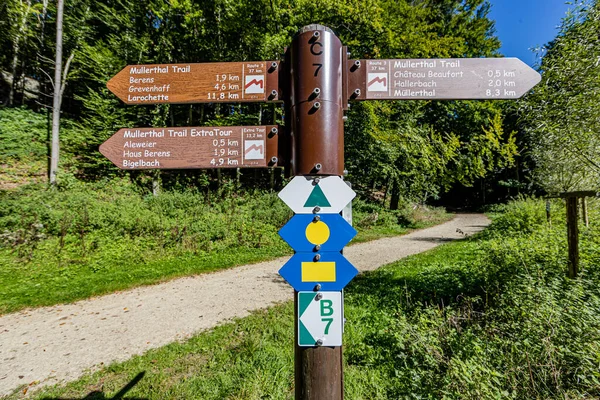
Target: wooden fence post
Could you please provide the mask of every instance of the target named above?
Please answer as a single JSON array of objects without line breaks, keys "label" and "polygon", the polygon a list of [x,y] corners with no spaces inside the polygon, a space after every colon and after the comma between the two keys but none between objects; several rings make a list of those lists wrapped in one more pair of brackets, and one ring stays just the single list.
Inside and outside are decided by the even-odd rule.
[{"label": "wooden fence post", "polygon": [[567,229],[568,239],[568,274],[569,278],[574,278],[577,276],[579,265],[579,253],[578,249],[579,245],[578,241],[579,237],[578,226],[578,207],[577,197],[566,197],[566,204]]}]

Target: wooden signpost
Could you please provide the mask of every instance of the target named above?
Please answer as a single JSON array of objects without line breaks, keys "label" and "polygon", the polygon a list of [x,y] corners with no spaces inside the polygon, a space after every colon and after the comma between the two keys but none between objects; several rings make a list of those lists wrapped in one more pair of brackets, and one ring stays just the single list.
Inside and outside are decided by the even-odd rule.
[{"label": "wooden signpost", "polygon": [[278,127],[273,125],[265,126],[205,127],[147,128],[131,128],[121,129],[100,146],[100,152],[121,169],[179,169],[212,168],[264,167],[276,165],[278,159]]},{"label": "wooden signpost", "polygon": [[372,100],[376,99],[399,100],[430,100],[485,99],[490,100],[519,98],[539,82],[541,78],[537,72],[516,58],[458,58],[454,59],[421,59],[353,60],[347,62],[350,98],[356,100]]},{"label": "wooden signpost", "polygon": [[343,242],[344,225],[331,222],[345,204],[335,204],[340,193],[328,190],[329,181],[343,185],[344,163],[343,122],[349,101],[374,100],[513,99],[520,97],[540,81],[540,75],[515,58],[359,60],[349,60],[347,49],[330,29],[321,25],[309,25],[300,30],[287,50],[283,62],[275,61],[138,65],[127,66],[107,83],[107,87],[125,103],[139,105],[170,103],[252,102],[283,101],[286,112],[282,133],[277,126],[144,128],[121,129],[99,148],[102,153],[121,169],[159,169],[286,166],[296,177],[287,190],[282,191],[282,199],[298,213],[294,223],[302,228],[282,231],[284,236],[300,250],[282,271],[284,277],[303,292],[295,291],[295,393],[297,399],[339,400],[343,398],[343,381],[341,335],[343,316],[343,288],[353,276],[353,268],[337,249],[328,252],[333,245]]},{"label": "wooden signpost", "polygon": [[195,103],[224,102],[254,102],[275,101],[279,100],[278,85],[278,79],[279,63],[275,61],[261,61],[257,62],[199,63],[181,64],[131,65],[126,67],[106,83],[108,89],[123,101],[128,104]]}]

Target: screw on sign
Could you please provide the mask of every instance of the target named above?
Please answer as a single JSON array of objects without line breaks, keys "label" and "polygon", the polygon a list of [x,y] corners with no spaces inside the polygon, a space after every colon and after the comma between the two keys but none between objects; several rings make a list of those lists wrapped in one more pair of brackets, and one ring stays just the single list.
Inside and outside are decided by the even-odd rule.
[{"label": "screw on sign", "polygon": [[297,214],[308,214],[317,213],[326,214],[339,213],[357,194],[338,176],[296,176],[290,181],[278,195],[282,201]]},{"label": "screw on sign", "polygon": [[[296,290],[295,300],[299,316],[296,320],[295,393],[297,399],[317,399],[340,400],[343,396],[341,342],[343,323],[342,289],[358,272],[339,251],[356,233],[327,215],[338,214],[356,195],[341,179],[344,169],[343,120],[350,100],[402,100],[517,99],[541,80],[540,75],[516,58],[348,60],[348,51],[331,29],[321,25],[311,25],[301,28],[285,52],[284,62],[272,61],[190,64],[164,64],[127,66],[107,83],[107,88],[128,104],[284,101],[287,122],[285,136],[291,139],[290,148],[284,147],[275,127],[261,127],[197,128],[140,128],[121,130],[101,146],[102,153],[121,168],[202,168],[288,166],[295,177],[278,195],[297,215],[279,234],[298,251],[282,268],[280,273]],[[214,138],[200,137],[195,132],[202,129],[220,129],[231,132],[230,136]]]},{"label": "screw on sign", "polygon": [[297,305],[298,319],[298,345],[303,347],[324,346],[342,346],[343,320],[343,304],[341,292],[299,292]]},{"label": "screw on sign", "polygon": [[309,214],[296,214],[280,229],[279,234],[295,251],[300,252],[333,251],[341,251],[346,244],[358,233],[340,214],[321,214],[317,215]]}]

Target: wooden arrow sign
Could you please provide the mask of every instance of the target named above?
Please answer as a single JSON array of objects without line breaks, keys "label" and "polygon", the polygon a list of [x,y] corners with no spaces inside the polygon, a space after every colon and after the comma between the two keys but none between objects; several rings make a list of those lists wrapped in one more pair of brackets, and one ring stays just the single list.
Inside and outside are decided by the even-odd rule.
[{"label": "wooden arrow sign", "polygon": [[279,100],[278,87],[278,73],[279,63],[274,61],[252,62],[201,63],[181,64],[132,65],[125,68],[107,82],[108,89],[127,104],[193,103],[224,102],[252,102],[275,101]]},{"label": "wooden arrow sign", "polygon": [[100,146],[100,152],[121,169],[172,169],[262,167],[273,166],[277,163],[278,141],[278,126],[271,125],[267,126],[205,127],[151,128],[131,128],[121,129]]},{"label": "wooden arrow sign", "polygon": [[489,100],[500,99],[515,99],[521,97],[541,80],[540,74],[516,58],[459,58],[455,59],[398,59],[376,60],[349,60],[347,66],[349,100],[420,100],[485,99]]}]

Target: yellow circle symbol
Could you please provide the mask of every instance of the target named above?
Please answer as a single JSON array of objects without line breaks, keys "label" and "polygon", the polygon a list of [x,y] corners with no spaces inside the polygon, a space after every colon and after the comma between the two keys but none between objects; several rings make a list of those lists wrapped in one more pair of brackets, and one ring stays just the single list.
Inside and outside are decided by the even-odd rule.
[{"label": "yellow circle symbol", "polygon": [[307,226],[305,234],[309,242],[315,245],[321,245],[325,243],[329,238],[330,234],[330,230],[328,226],[324,222],[320,221],[315,221],[317,222],[312,222]]}]

